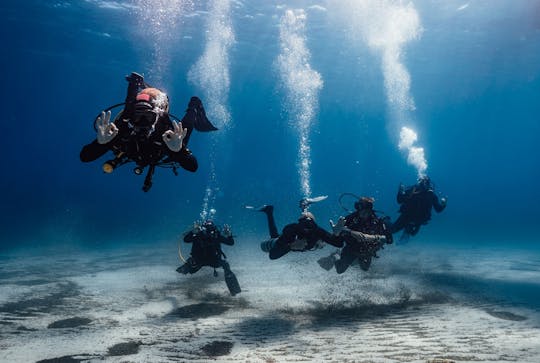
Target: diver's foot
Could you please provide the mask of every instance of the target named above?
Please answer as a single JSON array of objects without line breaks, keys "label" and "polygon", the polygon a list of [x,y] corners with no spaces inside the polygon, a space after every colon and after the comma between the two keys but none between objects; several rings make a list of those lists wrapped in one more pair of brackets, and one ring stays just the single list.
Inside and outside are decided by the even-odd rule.
[{"label": "diver's foot", "polygon": [[265,213],[272,213],[274,208],[273,205],[264,205],[260,207],[255,210]]},{"label": "diver's foot", "polygon": [[371,264],[371,257],[369,256],[360,256],[359,259],[360,268],[365,271],[368,271]]}]

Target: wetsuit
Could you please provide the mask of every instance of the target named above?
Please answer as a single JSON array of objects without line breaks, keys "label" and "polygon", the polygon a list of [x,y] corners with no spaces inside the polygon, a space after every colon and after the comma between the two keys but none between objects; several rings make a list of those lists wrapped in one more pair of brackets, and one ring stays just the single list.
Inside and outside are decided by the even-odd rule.
[{"label": "wetsuit", "polygon": [[232,295],[242,292],[235,275],[231,270],[229,263],[225,260],[226,257],[221,248],[222,243],[230,246],[234,245],[234,240],[232,236],[227,237],[223,236],[217,228],[210,231],[206,230],[202,230],[198,233],[188,232],[184,237],[184,242],[188,243],[192,243],[191,255],[188,259],[185,264],[178,268],[177,272],[184,274],[193,274],[200,270],[203,266],[207,266],[215,268],[223,267],[224,272],[225,281]]},{"label": "wetsuit", "polygon": [[[355,259],[358,259],[361,268],[366,271],[369,269],[372,257],[376,257],[376,253],[382,246],[379,236],[386,236],[386,243],[392,243],[392,236],[383,218],[379,218],[372,210],[369,216],[362,218],[358,212],[354,212],[345,217],[345,226],[352,231],[341,231],[340,236],[345,240],[345,246],[340,253],[340,259],[335,262],[335,267],[338,274],[345,272]],[[354,232],[361,232],[362,236],[361,240],[354,237]]]},{"label": "wetsuit", "polygon": [[421,225],[427,224],[431,217],[431,210],[432,208],[439,213],[445,209],[446,205],[442,203],[431,188],[427,189],[415,185],[405,189],[400,186],[397,195],[397,202],[401,205],[399,210],[400,215],[391,228],[392,234],[404,229],[407,234],[414,236],[417,234]]},{"label": "wetsuit", "polygon": [[[162,138],[163,132],[174,129],[168,113],[161,115],[156,123],[154,131],[149,135],[145,131],[137,132],[130,122],[135,116],[136,97],[140,85],[129,81],[124,110],[115,118],[114,122],[119,131],[117,136],[107,144],[98,144],[97,139],[83,147],[80,153],[81,162],[91,162],[102,156],[109,151],[113,151],[115,155],[123,154],[127,159],[134,161],[140,166],[155,165],[161,162],[178,162],[183,169],[193,172],[197,171],[198,165],[197,160],[186,146],[187,142],[192,131],[192,127],[188,127],[188,134],[184,140],[182,149],[177,152],[171,151],[164,143]],[[198,98],[194,97],[190,101],[186,114],[182,120],[183,127],[194,124],[197,117],[198,105],[202,110],[202,102],[199,106],[195,101],[201,102]]]},{"label": "wetsuit", "polygon": [[264,251],[269,253],[269,259],[278,259],[291,251],[291,244],[298,240],[305,240],[305,247],[301,250],[294,250],[303,252],[314,249],[319,241],[325,242],[337,247],[343,247],[342,239],[328,232],[317,225],[314,220],[302,218],[296,223],[289,224],[284,227],[281,235],[278,234],[277,229],[273,215],[273,207],[263,211],[267,215],[269,231],[271,239],[262,243],[261,247]]}]

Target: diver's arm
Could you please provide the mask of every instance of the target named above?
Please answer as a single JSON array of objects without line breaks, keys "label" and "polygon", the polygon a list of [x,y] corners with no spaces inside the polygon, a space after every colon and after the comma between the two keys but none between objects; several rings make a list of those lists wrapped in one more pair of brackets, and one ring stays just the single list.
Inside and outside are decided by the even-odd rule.
[{"label": "diver's arm", "polygon": [[184,147],[178,152],[173,152],[168,149],[168,154],[171,159],[172,160],[179,163],[182,168],[186,170],[191,172],[195,172],[198,168],[198,164],[197,160],[190,150]]},{"label": "diver's arm", "polygon": [[391,230],[391,225],[389,221],[389,217],[385,217],[387,218],[380,218],[378,219],[380,227],[380,233],[384,235],[386,238],[386,243],[388,244],[392,244],[393,242],[393,236]]},{"label": "diver's arm", "polygon": [[196,241],[198,235],[193,233],[193,231],[188,231],[190,232],[186,233],[183,240],[187,243],[191,243]]},{"label": "diver's arm", "polygon": [[126,118],[132,118],[134,110],[134,106],[136,101],[136,97],[140,89],[145,87],[144,78],[140,75],[134,72],[132,72],[130,76],[126,76],[126,79],[128,82],[127,92],[125,102],[125,107],[124,114]]},{"label": "diver's arm", "polygon": [[223,233],[220,232],[219,234],[220,242],[221,243],[228,245],[234,245],[234,239],[229,225],[225,224],[223,227]]},{"label": "diver's arm", "polygon": [[331,245],[339,248],[343,247],[344,243],[343,244],[343,240],[338,234],[337,236],[329,232],[318,226],[316,232],[318,239],[323,241]]},{"label": "diver's arm", "polygon": [[406,190],[405,191],[405,186],[401,183],[400,183],[397,194],[396,199],[398,204],[402,204],[405,200]]},{"label": "diver's arm", "polygon": [[95,160],[102,156],[109,151],[109,146],[106,144],[102,144],[98,143],[97,139],[91,143],[83,147],[80,153],[80,160],[83,162],[90,162]]},{"label": "diver's arm", "polygon": [[378,243],[382,244],[387,242],[387,237],[384,235],[371,234],[367,234],[362,232],[351,230],[348,232],[350,236],[352,236],[357,242],[362,243]]},{"label": "diver's arm", "polygon": [[278,238],[278,243],[286,244],[290,244],[295,241],[297,233],[296,234],[297,224],[293,223],[286,225],[283,229],[282,235]]},{"label": "diver's arm", "polygon": [[442,197],[440,200],[434,192],[431,192],[432,196],[433,203],[433,207],[435,210],[435,211],[439,213],[443,211],[446,207],[447,200],[446,197]]},{"label": "diver's arm", "polygon": [[221,243],[232,246],[233,244],[234,246],[234,238],[231,236],[227,237],[221,236],[220,243]]},{"label": "diver's arm", "polygon": [[188,243],[195,242],[200,239],[200,235],[202,231],[200,224],[197,221],[193,223],[193,225],[192,229],[185,233],[184,238],[184,242]]}]

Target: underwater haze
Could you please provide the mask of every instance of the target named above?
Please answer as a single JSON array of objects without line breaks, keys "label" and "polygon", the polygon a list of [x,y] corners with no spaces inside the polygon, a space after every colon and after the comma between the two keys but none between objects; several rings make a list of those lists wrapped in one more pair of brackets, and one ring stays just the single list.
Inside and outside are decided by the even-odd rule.
[{"label": "underwater haze", "polygon": [[[109,0],[47,1],[30,0],[1,3],[3,106],[0,249],[0,361],[12,362],[147,361],[341,361],[505,361],[534,362],[540,360],[540,242],[537,231],[540,215],[540,151],[540,2],[525,0],[450,0],[446,1],[350,0],[207,0]],[[299,218],[298,201],[304,197],[329,196],[310,208],[324,229],[354,205],[350,194],[375,197],[375,209],[395,219],[399,215],[396,194],[399,184],[413,185],[421,175],[429,175],[439,196],[448,198],[448,206],[407,242],[388,246],[367,273],[354,266],[343,275],[322,270],[315,261],[333,250],[291,254],[273,262],[258,248],[268,234],[263,216],[244,209],[244,205],[274,204],[278,228]],[[106,175],[101,168],[107,156],[88,164],[80,161],[81,148],[95,139],[94,120],[105,108],[125,101],[126,77],[132,72],[143,74],[146,82],[165,91],[171,100],[171,113],[182,118],[191,96],[199,96],[217,132],[193,132],[188,145],[200,164],[196,173],[157,168],[150,191],[142,192],[144,176],[133,173],[134,164],[127,164]],[[209,218],[232,227],[237,243],[224,249],[244,291],[237,297],[230,297],[222,280],[216,281],[210,268],[188,277],[176,274],[178,239],[195,221]],[[208,303],[216,303],[198,315],[184,315],[182,307]],[[77,319],[67,330],[55,329],[54,322]],[[394,341],[390,349],[380,337]]]}]

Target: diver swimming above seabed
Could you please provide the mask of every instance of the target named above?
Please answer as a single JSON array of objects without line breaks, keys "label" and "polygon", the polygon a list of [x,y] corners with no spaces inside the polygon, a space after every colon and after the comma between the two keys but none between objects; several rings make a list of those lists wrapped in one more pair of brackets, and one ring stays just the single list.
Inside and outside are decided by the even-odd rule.
[{"label": "diver swimming above seabed", "polygon": [[192,243],[192,247],[190,256],[176,271],[182,274],[194,274],[204,266],[214,267],[214,276],[217,276],[216,268],[223,267],[225,281],[231,295],[235,295],[241,292],[241,288],[235,275],[232,271],[224,253],[221,248],[221,244],[225,244],[230,246],[234,245],[234,240],[231,229],[228,225],[224,225],[221,231],[212,220],[207,220],[203,223],[195,222],[192,229],[184,235],[183,241],[187,243]]},{"label": "diver swimming above seabed", "polygon": [[[126,78],[128,85],[125,102],[107,108],[96,117],[94,125],[97,135],[93,142],[83,147],[80,153],[80,159],[84,162],[94,161],[109,151],[113,152],[114,158],[105,162],[102,169],[106,173],[112,173],[114,169],[129,162],[135,162],[134,174],[141,175],[147,166],[148,168],[142,191],[148,192],[152,186],[153,175],[156,167],[169,167],[176,174],[179,166],[188,171],[195,172],[198,167],[197,159],[187,147],[193,129],[204,132],[217,130],[208,119],[201,100],[197,97],[192,97],[188,105],[187,111],[182,120],[169,113],[169,98],[163,91],[148,85],[141,75],[134,72]],[[111,121],[111,110],[124,105],[123,110]]]},{"label": "diver swimming above seabed", "polygon": [[273,213],[274,209],[273,205],[267,205],[257,208],[249,206],[245,208],[264,213],[266,215],[268,224],[270,239],[261,243],[261,250],[268,253],[270,259],[278,259],[291,251],[300,252],[310,251],[323,247],[325,242],[337,247],[341,247],[342,243],[340,238],[333,235],[317,225],[314,215],[307,210],[310,204],[326,199],[326,196],[309,199],[309,198],[302,199],[299,204],[302,211],[297,222],[291,223],[284,227],[281,234],[278,233]]}]

